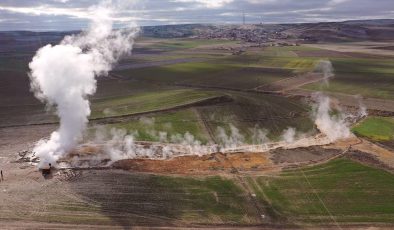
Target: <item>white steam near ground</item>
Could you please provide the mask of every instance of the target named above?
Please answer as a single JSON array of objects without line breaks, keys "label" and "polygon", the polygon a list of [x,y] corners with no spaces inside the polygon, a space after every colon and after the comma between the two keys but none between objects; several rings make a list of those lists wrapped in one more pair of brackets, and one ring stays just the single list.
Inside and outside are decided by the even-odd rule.
[{"label": "white steam near ground", "polygon": [[39,49],[29,65],[30,69],[31,88],[37,98],[46,103],[50,107],[55,107],[60,120],[60,125],[59,129],[51,134],[49,140],[42,140],[35,146],[34,151],[41,160],[41,163],[55,163],[58,159],[77,145],[88,122],[88,117],[91,112],[88,97],[94,94],[96,90],[96,76],[106,76],[117,60],[124,55],[129,53],[133,47],[134,39],[138,33],[138,28],[134,25],[127,29],[113,30],[113,24],[111,16],[116,7],[109,1],[105,1],[100,4],[90,9],[92,13],[92,21],[89,29],[78,35],[67,36],[57,45],[47,45]]},{"label": "white steam near ground", "polygon": [[319,60],[316,64],[314,68],[314,72],[321,74],[323,77],[323,84],[324,86],[328,86],[329,84],[329,79],[335,76],[334,71],[334,69],[331,62],[328,60]]},{"label": "white steam near ground", "polygon": [[[155,119],[143,117],[139,120],[144,126],[148,134],[159,142],[152,142],[147,145],[137,141],[139,133],[135,131],[128,134],[125,130],[111,129],[110,134],[106,139],[111,141],[105,141],[105,150],[106,154],[113,162],[122,159],[144,158],[161,159],[168,159],[176,156],[193,155],[203,155],[218,152],[257,151],[267,151],[277,148],[294,148],[328,144],[340,139],[351,137],[351,133],[348,120],[353,116],[362,117],[366,115],[366,110],[360,98],[360,108],[357,115],[346,114],[338,105],[334,106],[332,100],[327,96],[322,93],[317,93],[313,95],[314,103],[312,106],[312,118],[316,126],[321,133],[315,136],[310,136],[304,133],[298,133],[294,127],[289,127],[283,131],[279,141],[274,142],[268,138],[269,131],[259,128],[257,125],[249,130],[250,135],[249,139],[241,133],[239,129],[234,125],[229,123],[227,127],[217,127],[214,138],[217,143],[210,143],[204,144],[188,132],[181,134],[169,134],[164,131],[159,131],[154,129]],[[323,75],[323,84],[329,85],[329,79],[334,76],[332,63],[328,61],[319,61],[314,71]],[[173,127],[169,122],[167,128]]]},{"label": "white steam near ground", "polygon": [[355,97],[358,101],[359,107],[358,111],[356,115],[357,118],[362,118],[368,116],[368,112],[366,107],[364,103],[363,102],[363,98],[359,95],[355,96]]},{"label": "white steam near ground", "polygon": [[235,148],[235,147],[243,145],[245,141],[245,138],[236,127],[232,124],[229,125],[230,133],[229,135],[228,135],[225,129],[221,127],[217,127],[216,135],[216,139],[222,144],[221,148]]},{"label": "white steam near ground", "polygon": [[[333,142],[339,139],[344,138],[348,138],[351,136],[351,132],[349,128],[349,124],[347,123],[346,119],[348,115],[345,115],[339,107],[336,109],[337,114],[333,115],[333,112],[331,104],[331,99],[327,96],[322,93],[315,93],[312,97],[316,103],[313,106],[313,116],[316,127],[324,134]],[[328,86],[330,78],[335,76],[333,67],[331,62],[327,60],[321,60],[317,62],[314,71],[323,75],[322,85]]]},{"label": "white steam near ground", "polygon": [[344,138],[349,138],[351,135],[351,131],[350,131],[348,122],[346,120],[347,116],[339,110],[336,110],[337,114],[332,114],[333,112],[330,101],[331,101],[329,97],[319,93],[314,95],[316,101],[316,105],[314,105],[314,110],[315,124],[319,130],[329,138],[331,142]]},{"label": "white steam near ground", "polygon": [[[348,114],[344,113],[340,107],[336,105],[335,111],[333,110],[331,101],[330,97],[321,93],[317,93],[312,96],[316,103],[313,107],[313,116],[315,120],[315,124],[319,130],[329,138],[333,142],[339,139],[348,138],[352,135],[349,127],[350,125],[348,121],[352,119],[359,119],[363,117],[367,116],[367,110],[360,97],[357,98],[359,102],[359,110],[356,115]],[[323,83],[325,86],[329,86],[329,79],[335,76],[333,67],[331,62],[326,60],[321,60],[316,64],[315,71],[320,72],[323,76]]]},{"label": "white steam near ground", "polygon": [[284,131],[282,135],[282,139],[287,143],[293,143],[295,141],[296,135],[296,129],[291,127],[284,130]]},{"label": "white steam near ground", "polygon": [[[38,142],[33,151],[41,160],[41,164],[48,163],[55,163],[78,145],[88,122],[88,117],[91,112],[88,97],[94,94],[96,90],[96,77],[106,75],[120,58],[131,51],[135,38],[138,33],[138,28],[134,26],[129,29],[113,30],[110,16],[114,8],[109,0],[94,7],[95,16],[89,29],[79,35],[67,36],[58,46],[47,45],[39,50],[29,65],[31,72],[30,76],[32,89],[37,97],[51,107],[55,107],[60,120],[60,128],[51,134],[49,140],[42,140]],[[98,128],[92,144],[103,143],[100,151],[112,161],[124,159],[143,158],[165,159],[181,155],[203,155],[216,152],[234,151],[243,146],[253,146],[252,150],[267,150],[275,147],[298,146],[297,142],[303,141],[304,144],[317,143],[315,138],[306,139],[304,133],[297,133],[296,128],[290,127],[283,131],[279,144],[274,145],[268,137],[268,131],[257,126],[249,130],[250,138],[246,138],[234,124],[229,124],[227,128],[217,127],[214,139],[219,143],[210,143],[204,144],[190,133],[172,134],[154,129],[155,118],[141,118],[140,122],[146,127],[146,132],[160,142],[145,143],[137,141],[139,135],[137,131],[128,132],[125,130],[112,128],[109,132],[104,128]],[[333,111],[331,101],[329,97],[320,93],[313,96],[316,103],[313,107],[312,116],[317,128],[332,142],[342,138],[347,138],[351,136],[347,120],[349,116],[337,108]],[[330,78],[334,76],[333,67],[330,61],[319,61],[313,72],[323,74],[323,84],[328,85]],[[366,116],[366,110],[360,99],[360,107],[359,116]],[[100,161],[102,156],[97,155],[91,159]],[[173,126],[169,123],[164,125],[169,129]],[[106,113],[111,115],[112,111],[109,108]]]}]

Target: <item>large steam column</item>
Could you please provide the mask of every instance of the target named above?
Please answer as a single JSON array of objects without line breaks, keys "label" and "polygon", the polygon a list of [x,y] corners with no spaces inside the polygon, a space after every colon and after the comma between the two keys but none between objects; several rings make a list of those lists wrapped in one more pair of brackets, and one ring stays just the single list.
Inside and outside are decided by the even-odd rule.
[{"label": "large steam column", "polygon": [[92,22],[87,30],[78,35],[66,36],[57,46],[47,45],[39,49],[29,65],[31,71],[30,75],[31,87],[37,98],[48,105],[56,108],[56,112],[60,119],[60,125],[59,129],[51,134],[49,140],[42,140],[38,142],[33,150],[40,159],[39,167],[49,164],[55,165],[57,160],[73,149],[81,138],[82,134],[88,122],[88,117],[91,112],[88,97],[96,92],[96,77],[106,75],[112,68],[113,64],[117,62],[122,56],[130,52],[134,43],[134,39],[138,33],[139,29],[134,24],[125,29],[113,30],[113,15],[117,7],[110,1],[106,1],[90,9]]}]

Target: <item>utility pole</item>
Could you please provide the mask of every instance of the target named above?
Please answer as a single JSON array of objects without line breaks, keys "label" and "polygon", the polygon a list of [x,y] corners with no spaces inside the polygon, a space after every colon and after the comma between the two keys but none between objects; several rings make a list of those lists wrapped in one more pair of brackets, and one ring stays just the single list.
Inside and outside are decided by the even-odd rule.
[{"label": "utility pole", "polygon": [[246,23],[246,16],[244,10],[243,12],[243,25],[247,24]]}]

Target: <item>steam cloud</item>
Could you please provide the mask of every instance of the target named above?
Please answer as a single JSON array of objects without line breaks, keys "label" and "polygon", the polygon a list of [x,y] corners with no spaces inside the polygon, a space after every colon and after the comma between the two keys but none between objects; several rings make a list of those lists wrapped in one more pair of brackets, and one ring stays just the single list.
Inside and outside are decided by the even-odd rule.
[{"label": "steam cloud", "polygon": [[92,22],[88,30],[78,35],[68,36],[63,39],[60,44],[54,46],[47,45],[39,49],[29,66],[31,70],[30,76],[31,84],[31,88],[37,98],[51,106],[56,107],[57,113],[60,119],[60,126],[58,130],[52,133],[49,140],[43,140],[39,141],[33,150],[41,160],[41,164],[46,163],[55,163],[57,159],[66,153],[74,147],[80,139],[83,131],[86,127],[88,120],[87,118],[91,112],[88,97],[96,92],[96,76],[100,76],[107,75],[116,61],[121,57],[131,51],[135,37],[138,33],[138,28],[134,26],[130,29],[113,30],[113,23],[111,16],[115,9],[111,1],[106,1],[90,9],[92,12]]},{"label": "steam cloud", "polygon": [[342,138],[350,138],[351,134],[348,123],[346,121],[347,116],[340,111],[335,115],[331,115],[332,111],[330,104],[330,98],[321,94],[316,94],[315,96],[317,103],[315,110],[315,123],[318,129],[328,137],[331,141],[335,141]]},{"label": "steam cloud", "polygon": [[[328,137],[331,142],[335,141],[342,138],[348,138],[351,136],[351,132],[349,128],[349,124],[345,121],[349,116],[344,114],[338,107],[337,115],[331,115],[333,112],[331,106],[331,99],[321,93],[316,93],[318,94],[313,95],[317,104],[314,107],[314,112],[315,124],[320,131]],[[315,67],[315,71],[320,72],[324,75],[323,84],[327,86],[329,85],[329,79],[334,76],[335,76],[333,67],[331,62],[327,60],[320,60]]]},{"label": "steam cloud", "polygon": [[[145,131],[152,137],[160,142],[147,147],[141,145],[135,141],[138,134],[137,132],[127,135],[124,130],[111,130],[112,139],[106,147],[106,152],[112,161],[130,158],[145,158],[164,159],[182,155],[203,155],[219,151],[224,152],[238,151],[243,149],[258,150],[266,150],[281,147],[291,147],[325,144],[344,138],[348,138],[352,135],[350,131],[348,121],[351,115],[345,113],[337,106],[334,112],[331,99],[321,93],[313,95],[315,103],[313,106],[313,119],[317,128],[327,137],[319,140],[313,138],[308,138],[306,134],[298,133],[294,127],[289,127],[283,131],[280,142],[275,143],[271,142],[267,136],[269,132],[264,129],[260,129],[257,125],[253,128],[249,129],[250,138],[253,145],[248,144],[244,135],[231,123],[225,128],[221,127],[217,127],[215,135],[216,144],[210,143],[204,145],[188,132],[184,134],[177,134],[169,135],[167,132],[154,130],[155,119],[142,117],[140,121],[146,129]],[[329,85],[329,79],[334,76],[333,68],[331,62],[326,60],[317,62],[314,71],[320,73],[324,76],[324,80],[323,84]],[[357,117],[366,115],[365,107],[360,100],[360,108]],[[171,128],[171,124],[165,124],[166,128]]]},{"label": "steam cloud", "polygon": [[282,137],[282,139],[287,143],[293,143],[295,141],[296,133],[296,129],[291,127],[287,129],[283,132]]},{"label": "steam cloud", "polygon": [[330,85],[329,84],[329,79],[334,76],[335,76],[334,71],[334,69],[331,62],[327,60],[319,60],[315,66],[315,67],[314,71],[319,73],[323,74],[323,84],[326,86]]},{"label": "steam cloud", "polygon": [[234,148],[243,144],[245,140],[245,138],[244,137],[234,125],[230,124],[229,126],[230,130],[230,134],[228,136],[225,129],[221,127],[218,127],[216,132],[216,136],[220,144],[221,143],[222,144],[222,148]]}]

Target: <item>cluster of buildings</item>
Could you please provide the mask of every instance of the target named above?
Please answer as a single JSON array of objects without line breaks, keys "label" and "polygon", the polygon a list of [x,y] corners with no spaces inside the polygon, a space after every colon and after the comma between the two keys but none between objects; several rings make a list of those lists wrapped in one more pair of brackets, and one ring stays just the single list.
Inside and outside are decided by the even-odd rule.
[{"label": "cluster of buildings", "polygon": [[290,38],[290,36],[284,33],[282,33],[278,27],[275,29],[266,28],[256,25],[246,25],[242,26],[219,26],[208,28],[203,30],[199,30],[195,33],[197,37],[203,39],[221,39],[234,40],[238,40],[251,43],[265,43],[274,41],[279,40],[284,40]]}]

